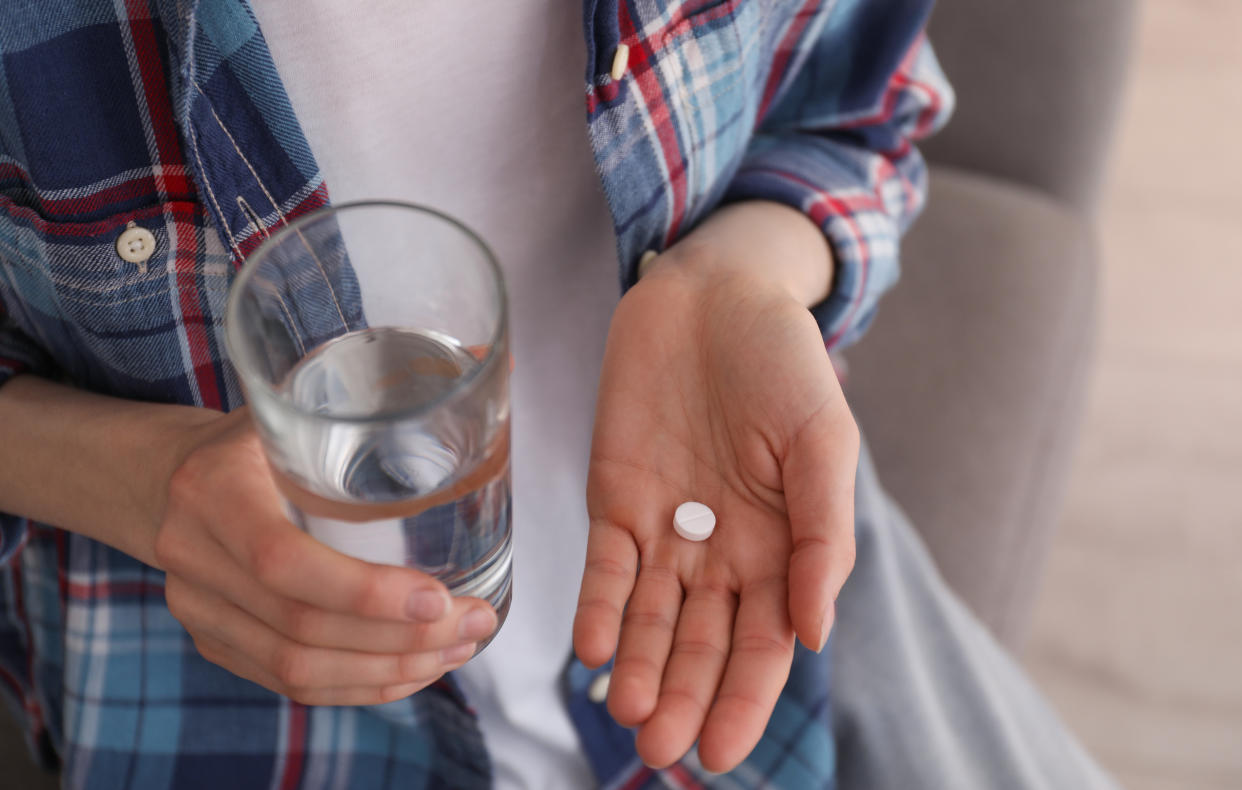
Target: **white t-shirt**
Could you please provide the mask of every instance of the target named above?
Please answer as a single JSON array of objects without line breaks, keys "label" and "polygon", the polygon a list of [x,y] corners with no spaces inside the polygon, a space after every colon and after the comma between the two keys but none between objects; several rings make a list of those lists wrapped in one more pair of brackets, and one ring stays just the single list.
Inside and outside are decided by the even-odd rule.
[{"label": "white t-shirt", "polygon": [[586,134],[583,75],[585,62],[580,3],[527,0],[490,3],[392,0],[253,0],[254,10],[297,115],[335,203],[366,198],[395,198],[432,205],[466,222],[489,242],[503,266],[510,294],[513,347],[514,598],[506,625],[488,649],[456,674],[479,718],[493,760],[497,788],[587,788],[595,783],[561,698],[560,677],[571,648],[571,626],[584,557],[587,525],[584,496],[595,391],[609,319],[618,297],[615,237],[595,172]]}]

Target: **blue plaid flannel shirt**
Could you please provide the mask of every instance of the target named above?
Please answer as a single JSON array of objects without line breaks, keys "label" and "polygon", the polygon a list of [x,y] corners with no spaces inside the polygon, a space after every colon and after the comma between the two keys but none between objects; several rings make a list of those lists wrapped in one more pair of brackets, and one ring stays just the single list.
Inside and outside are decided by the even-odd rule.
[{"label": "blue plaid flannel shirt", "polygon": [[[229,410],[243,403],[239,384],[226,359],[221,327],[227,289],[242,261],[270,231],[327,202],[329,196],[246,0],[6,0],[0,8],[0,381],[28,371],[113,396]],[[632,285],[642,252],[667,248],[722,201],[763,198],[795,206],[820,225],[834,250],[838,268],[830,297],[814,310],[830,348],[859,337],[897,273],[898,237],[921,207],[926,171],[911,142],[935,129],[948,115],[953,98],[921,33],[932,0],[584,0],[586,128],[617,232],[621,286]],[[192,788],[487,787],[490,766],[474,716],[450,677],[387,710],[303,707],[202,660],[164,603],[161,573],[99,543],[14,516],[0,515],[0,691],[26,723],[31,748],[61,769],[71,788],[178,790]],[[565,673],[568,709],[602,787],[832,787],[834,748],[827,712],[827,658],[802,650],[761,743],[739,768],[725,776],[706,775],[691,756],[664,771],[647,770],[635,757],[632,732],[618,727],[585,692],[596,674],[571,659]],[[121,260],[114,243],[130,222],[154,233],[157,251],[144,267]],[[620,44],[629,47],[628,69],[618,80],[609,75]]]}]

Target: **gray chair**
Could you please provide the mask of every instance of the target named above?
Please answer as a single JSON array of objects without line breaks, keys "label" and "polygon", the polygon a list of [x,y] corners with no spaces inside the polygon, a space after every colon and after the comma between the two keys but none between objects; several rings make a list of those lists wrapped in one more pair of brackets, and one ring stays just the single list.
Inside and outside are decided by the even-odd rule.
[{"label": "gray chair", "polygon": [[903,244],[903,278],[883,303],[870,333],[846,355],[849,366],[846,394],[874,454],[881,481],[919,529],[948,582],[1006,646],[1020,648],[1066,485],[1074,443],[1084,405],[1096,314],[1097,253],[1091,221],[1124,81],[1135,4],[1129,0],[940,0],[930,25],[930,37],[959,98],[955,117],[944,131],[922,147],[931,166],[931,196],[926,212]]},{"label": "gray chair", "polygon": [[[932,164],[932,201],[905,244],[903,280],[886,300],[871,332],[850,354],[847,392],[887,487],[920,529],[948,581],[999,637],[1012,647],[1020,643],[1064,487],[1073,439],[1082,407],[1092,334],[1097,263],[1090,222],[1119,95],[1134,5],[1130,0],[940,0],[930,34],[960,100],[951,126],[923,148]],[[32,766],[8,713],[0,713],[0,786],[17,790],[51,790],[57,781]]]}]

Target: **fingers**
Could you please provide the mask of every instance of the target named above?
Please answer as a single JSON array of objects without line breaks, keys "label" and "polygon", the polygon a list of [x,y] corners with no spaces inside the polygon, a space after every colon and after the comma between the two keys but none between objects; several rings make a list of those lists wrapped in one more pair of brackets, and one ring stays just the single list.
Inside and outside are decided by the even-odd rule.
[{"label": "fingers", "polygon": [[743,760],[758,743],[788,677],[793,658],[794,636],[785,608],[786,586],[783,579],[775,578],[744,589],[740,597],[733,633],[732,651],[714,703],[709,712],[700,737],[698,751],[701,763],[710,772],[723,772],[730,770]]},{"label": "fingers", "polygon": [[408,694],[469,659],[475,644],[496,630],[497,616],[484,601],[466,598],[453,600],[438,580],[408,568],[372,564],[340,554],[297,528],[285,517],[280,497],[253,427],[240,417],[213,422],[211,432],[183,459],[170,480],[165,511],[154,540],[153,554],[167,575],[165,591],[170,610],[217,664],[303,702],[376,701],[400,692]]},{"label": "fingers", "polygon": [[783,462],[783,481],[793,544],[789,567],[789,609],[798,638],[810,649],[820,651],[826,641],[832,620],[833,604],[854,563],[854,480],[858,458],[859,438],[857,428],[847,411],[840,419],[811,420],[794,439]]},{"label": "fingers", "polygon": [[204,636],[195,639],[196,647],[205,659],[225,668],[234,674],[304,705],[345,706],[358,706],[383,704],[407,697],[431,684],[435,679],[388,686],[351,686],[328,688],[291,688],[256,662],[230,646],[209,637]]},{"label": "fingers", "polygon": [[248,543],[233,548],[233,553],[263,586],[282,596],[303,602],[323,610],[375,619],[414,621],[433,621],[443,617],[450,604],[450,597],[445,586],[430,576],[408,568],[370,563],[344,555],[323,544],[286,521],[283,525],[264,525]]},{"label": "fingers", "polygon": [[637,751],[648,766],[664,767],[678,760],[690,749],[701,730],[725,670],[737,604],[735,595],[727,590],[700,588],[689,592],[682,607],[672,649],[664,675],[656,710],[642,727],[637,736]]},{"label": "fingers", "polygon": [[435,652],[464,643],[481,641],[495,630],[497,617],[491,607],[481,600],[469,598],[454,599],[451,614],[436,623],[404,626],[415,633],[416,638],[400,646],[400,650],[384,652],[363,641],[343,639],[348,633],[325,639],[320,633],[291,634],[282,628],[274,628],[252,612],[256,609],[261,610],[269,608],[261,604],[247,610],[205,588],[189,584],[176,577],[167,577],[166,582],[166,599],[172,613],[192,633],[206,633],[257,655],[263,655],[265,644],[255,640],[267,639],[269,632],[292,644],[313,648],[342,649],[363,654],[388,655]]},{"label": "fingers", "polygon": [[573,644],[579,659],[590,668],[600,666],[610,658],[616,649],[625,605],[633,588],[638,565],[638,552],[630,533],[612,523],[600,520],[592,522],[588,541],[586,562],[573,629]]},{"label": "fingers", "polygon": [[153,549],[161,568],[184,576],[204,567],[199,554],[208,541],[214,540],[254,579],[275,594],[340,614],[399,621],[431,621],[442,617],[449,607],[449,594],[442,584],[429,576],[407,568],[372,564],[343,555],[323,544],[293,525],[285,516],[278,491],[253,428],[230,417],[217,436],[188,455],[170,479],[166,510]]},{"label": "fingers", "polygon": [[446,646],[445,634],[456,634],[458,641],[481,641],[495,630],[497,620],[495,612],[484,602],[471,598],[453,599],[443,618],[430,623],[369,619],[324,610],[302,602],[274,594],[241,569],[221,546],[209,540],[199,552],[200,568],[206,569],[206,574],[187,574],[185,578],[201,590],[210,590],[257,617],[270,627],[294,641],[306,645],[381,653],[404,653],[437,649]]},{"label": "fingers", "polygon": [[622,726],[635,726],[647,720],[655,708],[682,601],[682,587],[676,575],[669,568],[647,565],[642,568],[624,616],[608,697],[608,711]]},{"label": "fingers", "polygon": [[194,635],[196,644],[213,644],[214,653],[206,657],[246,677],[302,702],[321,690],[337,688],[386,688],[428,683],[464,663],[473,655],[476,645],[473,640],[465,641],[445,623],[435,626],[436,632],[428,633],[423,650],[401,654],[386,654],[310,646],[290,639],[241,609],[209,592],[192,587],[174,578],[166,587],[170,610]]}]

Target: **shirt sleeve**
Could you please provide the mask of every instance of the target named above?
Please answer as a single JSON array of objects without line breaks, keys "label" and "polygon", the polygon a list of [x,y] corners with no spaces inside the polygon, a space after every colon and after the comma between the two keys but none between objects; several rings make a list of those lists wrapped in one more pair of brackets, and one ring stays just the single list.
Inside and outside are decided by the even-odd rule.
[{"label": "shirt sleeve", "polygon": [[[880,296],[897,281],[899,270],[899,238],[922,209],[926,190],[926,167],[913,143],[945,124],[955,99],[920,25],[900,42],[901,32],[882,31],[885,41],[870,41],[868,29],[849,31],[850,45],[842,56],[842,31],[826,31],[815,38],[801,66],[778,89],[778,98],[768,110],[726,194],[726,200],[766,199],[786,204],[805,212],[824,231],[835,257],[835,272],[830,295],[812,310],[821,327],[828,349],[848,345],[862,335],[875,313]],[[871,53],[887,50],[897,54],[887,60]],[[842,73],[849,84],[840,87]]]},{"label": "shirt sleeve", "polygon": [[[27,372],[55,375],[55,368],[47,354],[23,332],[16,325],[6,308],[3,299],[0,299],[0,388],[12,377]],[[26,518],[0,512],[0,566],[7,564],[25,540]]]}]

